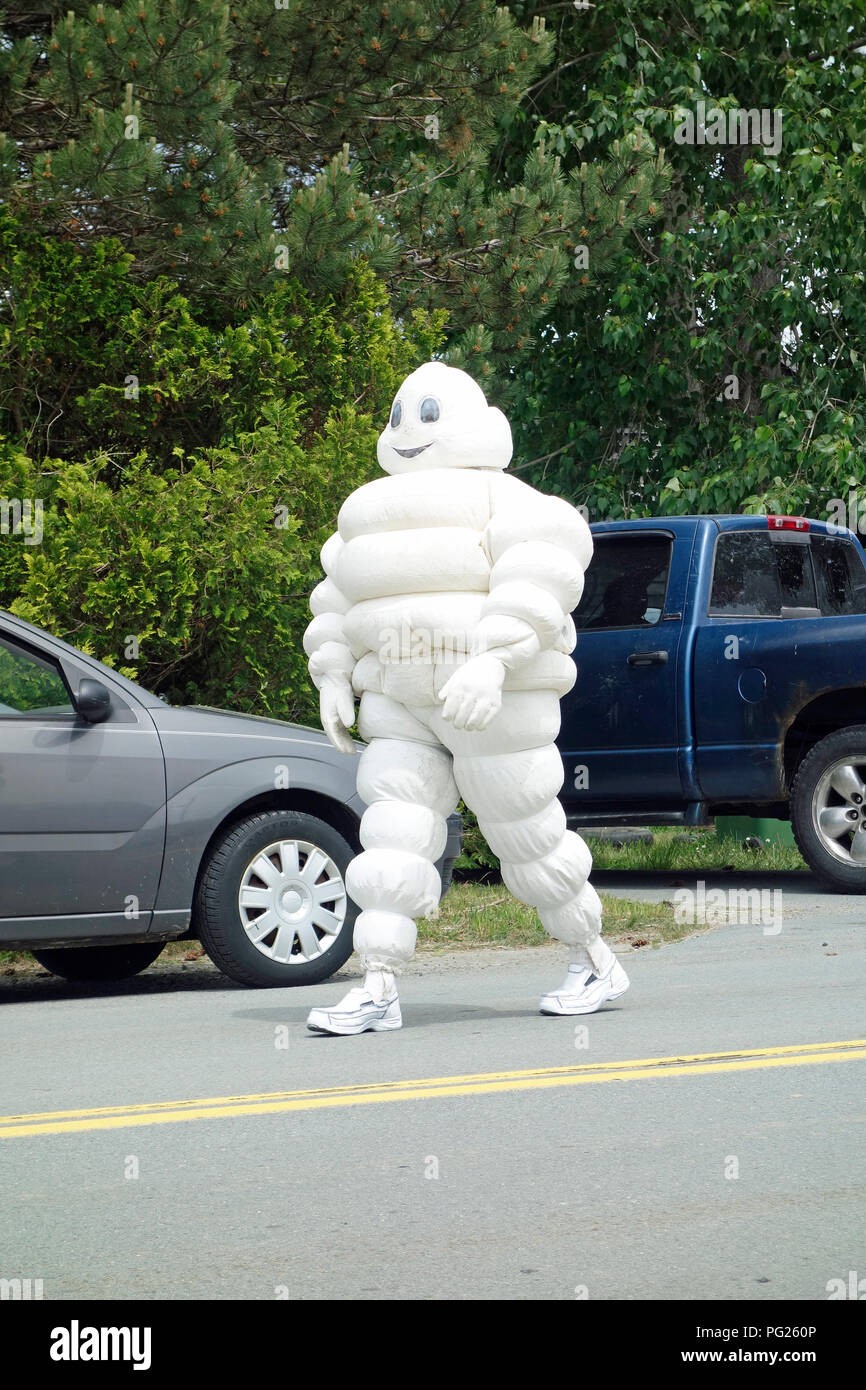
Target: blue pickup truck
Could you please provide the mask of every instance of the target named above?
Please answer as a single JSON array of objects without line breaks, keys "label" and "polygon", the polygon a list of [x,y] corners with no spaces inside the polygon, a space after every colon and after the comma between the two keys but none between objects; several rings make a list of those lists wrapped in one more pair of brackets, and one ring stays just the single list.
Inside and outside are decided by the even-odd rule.
[{"label": "blue pickup truck", "polygon": [[559,745],[566,772],[561,798],[574,828],[603,824],[704,824],[721,814],[790,818],[800,851],[821,883],[834,890],[866,892],[866,556],[854,533],[837,525],[798,517],[731,515],[593,523],[595,550],[576,620],[578,682],[564,701]]}]

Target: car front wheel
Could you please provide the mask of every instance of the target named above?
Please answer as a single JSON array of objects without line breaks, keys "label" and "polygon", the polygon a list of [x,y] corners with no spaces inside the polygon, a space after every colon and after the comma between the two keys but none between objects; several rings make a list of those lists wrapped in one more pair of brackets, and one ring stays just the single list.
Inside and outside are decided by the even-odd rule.
[{"label": "car front wheel", "polygon": [[207,953],[221,971],[244,986],[280,987],[318,983],[336,972],[352,953],[354,923],[358,909],[346,895],[345,872],[356,851],[341,833],[320,819],[300,811],[258,813],[231,827],[211,851],[198,885],[193,925]]}]

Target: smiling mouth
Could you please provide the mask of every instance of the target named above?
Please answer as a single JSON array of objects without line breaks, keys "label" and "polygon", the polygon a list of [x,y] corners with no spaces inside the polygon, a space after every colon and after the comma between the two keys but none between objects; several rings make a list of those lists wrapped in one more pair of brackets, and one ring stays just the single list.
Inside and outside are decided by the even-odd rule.
[{"label": "smiling mouth", "polygon": [[395,446],[391,446],[398,455],[405,458],[414,458],[432,445],[432,440],[428,444],[405,450],[396,448]]}]

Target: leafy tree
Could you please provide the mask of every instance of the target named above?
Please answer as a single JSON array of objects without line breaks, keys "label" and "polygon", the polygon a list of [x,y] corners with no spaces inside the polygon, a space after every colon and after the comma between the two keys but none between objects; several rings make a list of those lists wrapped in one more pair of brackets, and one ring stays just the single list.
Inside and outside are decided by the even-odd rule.
[{"label": "leafy tree", "polygon": [[[538,351],[518,368],[514,426],[526,476],[588,505],[593,516],[659,512],[780,509],[826,515],[828,500],[859,481],[866,434],[866,236],[863,213],[866,182],[866,12],[861,0],[845,0],[829,9],[800,1],[747,0],[736,6],[702,0],[686,6],[667,0],[650,10],[629,0],[610,0],[591,8],[513,2],[511,9],[521,24],[544,15],[556,46],[553,62],[528,93],[529,118],[507,152],[506,177],[533,138],[561,151],[566,166],[593,159],[614,138],[638,124],[664,151],[672,176],[660,219],[648,230],[631,229],[615,276],[591,289],[579,308],[558,301]],[[697,115],[703,101],[708,132],[714,106],[727,114],[739,109],[781,113],[781,143],[684,143],[683,111]]]},{"label": "leafy tree", "polygon": [[477,375],[527,354],[557,301],[574,305],[603,267],[615,265],[631,228],[652,219],[666,177],[651,138],[627,131],[598,159],[565,171],[551,140],[528,147],[513,178],[494,157],[521,122],[521,95],[548,63],[552,46],[540,21],[521,26],[489,0],[388,0],[378,12],[341,0],[255,0],[241,7],[200,0],[127,0],[117,8],[65,0],[63,5],[11,6],[0,20],[0,190],[0,427],[8,437],[0,455],[0,494],[39,498],[46,506],[45,538],[38,548],[6,536],[0,549],[0,603],[94,651],[170,696],[295,715],[314,713],[299,643],[321,544],[343,496],[375,471],[375,437],[400,379],[441,344],[446,314],[452,360],[471,361]]},{"label": "leafy tree", "polygon": [[84,248],[38,235],[0,210],[0,275],[9,288],[0,304],[0,432],[21,442],[35,458],[51,453],[74,458],[98,450],[117,468],[146,444],[152,464],[168,462],[176,451],[216,444],[240,430],[252,430],[266,406],[290,397],[296,404],[300,440],[309,442],[333,411],[346,401],[379,418],[387,413],[396,382],[438,343],[443,319],[415,311],[411,336],[396,334],[385,289],[362,261],[353,262],[339,292],[315,298],[296,281],[283,278],[238,322],[214,328],[165,275],[145,284],[131,278],[132,259],[115,240],[98,241]]},{"label": "leafy tree", "polygon": [[15,211],[52,236],[76,244],[115,236],[132,255],[131,277],[149,281],[165,273],[224,322],[282,274],[317,293],[340,290],[353,259],[361,255],[387,282],[395,312],[446,307],[457,360],[472,355],[485,370],[488,350],[502,357],[530,349],[532,329],[559,296],[574,299],[589,281],[573,265],[579,246],[586,244],[599,268],[616,254],[627,229],[646,220],[663,181],[650,140],[624,139],[611,157],[566,177],[553,153],[540,144],[529,150],[516,175],[505,182],[488,165],[503,132],[519,119],[521,96],[549,59],[552,44],[540,20],[521,28],[494,0],[389,0],[374,8],[346,0],[255,0],[237,6],[218,0],[127,0],[118,7],[81,0],[7,9],[0,31],[0,186]]}]

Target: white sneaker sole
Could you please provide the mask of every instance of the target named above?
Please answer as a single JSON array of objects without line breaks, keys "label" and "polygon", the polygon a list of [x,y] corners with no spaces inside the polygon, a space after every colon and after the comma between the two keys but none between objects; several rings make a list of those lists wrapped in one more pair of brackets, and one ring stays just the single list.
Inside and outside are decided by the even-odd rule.
[{"label": "white sneaker sole", "polygon": [[307,1021],[307,1028],[311,1031],[335,1036],[354,1035],[369,1031],[379,1032],[384,1031],[393,1031],[402,1027],[402,1016],[396,1019],[373,1019],[366,1022],[348,1020],[343,1023],[327,1020],[321,1015],[321,1021],[313,1019],[312,1014]]},{"label": "white sneaker sole", "polygon": [[619,998],[628,990],[630,984],[628,980],[625,985],[607,993],[596,1002],[582,1005],[577,1003],[573,1006],[563,1006],[563,996],[543,996],[540,1002],[539,1010],[542,1015],[553,1016],[575,1016],[595,1012],[605,1004]]}]

